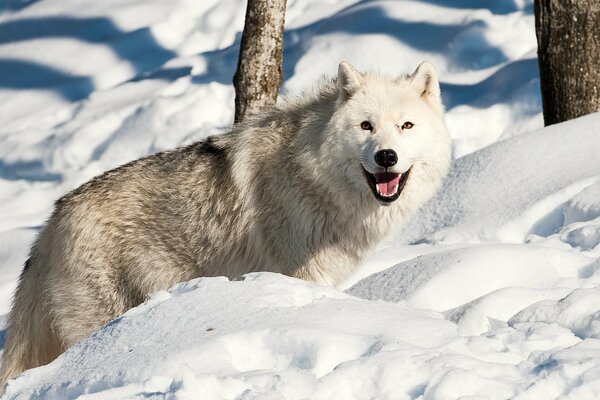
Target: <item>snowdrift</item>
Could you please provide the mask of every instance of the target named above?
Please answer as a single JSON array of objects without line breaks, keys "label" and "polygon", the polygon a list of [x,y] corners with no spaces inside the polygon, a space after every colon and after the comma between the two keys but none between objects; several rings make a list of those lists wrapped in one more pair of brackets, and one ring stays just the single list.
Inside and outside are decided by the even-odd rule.
[{"label": "snowdrift", "polygon": [[560,302],[546,301],[525,309],[511,320],[512,327],[500,323],[481,336],[458,336],[454,325],[439,314],[392,303],[361,300],[331,289],[273,274],[259,273],[248,275],[244,281],[230,282],[223,278],[204,278],[178,285],[169,291],[159,293],[144,304],[104,327],[49,365],[29,371],[9,384],[4,398],[85,399],[137,399],[141,398],[210,399],[276,398],[287,399],[326,399],[405,398],[448,399],[470,396],[494,398],[591,398],[599,386],[597,371],[600,366],[597,315],[582,317],[581,313],[594,310],[600,295],[597,289],[577,290]]},{"label": "snowdrift", "polygon": [[404,241],[413,242],[427,238],[448,241],[469,240],[475,236],[506,241],[522,242],[528,234],[547,235],[562,226],[563,222],[567,224],[579,219],[592,219],[599,216],[597,190],[586,195],[580,208],[590,205],[582,215],[569,215],[565,221],[557,216],[559,210],[548,208],[560,205],[573,194],[595,180],[600,170],[600,112],[576,120],[558,124],[508,140],[502,141],[456,160],[446,183],[437,196],[397,237]]},{"label": "snowdrift", "polygon": [[[456,335],[456,327],[435,312],[424,312],[391,303],[373,302],[357,299],[331,288],[314,285],[276,274],[260,273],[247,275],[244,280],[231,282],[224,278],[203,278],[178,285],[171,290],[159,293],[146,302],[101,329],[48,366],[32,370],[10,384],[6,394],[7,399],[37,396],[44,398],[76,398],[86,392],[87,398],[116,399],[174,395],[178,398],[248,398],[272,392],[280,398],[311,398],[319,392],[326,396],[339,395],[339,391],[361,366],[361,357],[372,358],[387,346],[405,348],[427,348],[441,344]],[[377,388],[360,389],[367,397],[377,396]],[[366,383],[367,377],[362,383],[356,382],[357,389]],[[352,395],[353,388],[341,389]]]}]

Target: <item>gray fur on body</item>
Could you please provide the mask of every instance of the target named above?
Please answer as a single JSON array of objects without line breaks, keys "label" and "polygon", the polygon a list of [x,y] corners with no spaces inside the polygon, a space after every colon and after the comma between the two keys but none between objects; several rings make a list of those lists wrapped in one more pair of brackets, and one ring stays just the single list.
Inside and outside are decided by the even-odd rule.
[{"label": "gray fur on body", "polygon": [[[342,62],[337,80],[326,81],[316,90],[297,99],[287,101],[221,135],[181,148],[149,156],[104,173],[58,200],[52,216],[34,244],[22,274],[11,311],[0,384],[29,368],[47,363],[99,327],[143,301],[149,294],[195,277],[224,275],[233,278],[252,271],[271,271],[325,284],[336,284],[351,273],[367,251],[432,196],[449,168],[450,150],[435,70],[426,62],[412,75],[392,80],[375,74],[362,74]],[[398,200],[386,206],[375,199],[362,169],[376,173],[379,167],[372,161],[375,150],[392,147],[400,154],[396,172],[411,174]],[[407,133],[398,128],[409,109],[416,129]],[[356,127],[368,117],[377,128],[367,133]]]}]

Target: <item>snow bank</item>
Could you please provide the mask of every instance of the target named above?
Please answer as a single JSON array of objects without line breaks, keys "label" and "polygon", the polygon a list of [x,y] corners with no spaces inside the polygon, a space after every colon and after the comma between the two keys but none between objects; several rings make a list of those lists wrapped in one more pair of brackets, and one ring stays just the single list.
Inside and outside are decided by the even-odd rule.
[{"label": "snow bank", "polygon": [[593,258],[574,252],[533,245],[526,246],[513,244],[487,244],[431,253],[415,258],[365,278],[348,290],[350,294],[367,299],[400,302],[411,306],[443,312],[449,320],[457,323],[460,335],[476,335],[486,332],[491,326],[489,318],[506,321],[518,312],[533,303],[547,299],[560,299],[576,288],[600,284],[600,266]]},{"label": "snow bank", "polygon": [[[179,398],[253,398],[262,393],[276,392],[280,398],[306,398],[320,392],[335,393],[337,386],[355,374],[356,364],[361,365],[363,358],[372,358],[389,346],[406,350],[413,348],[425,349],[437,346],[455,336],[455,326],[434,312],[425,312],[390,303],[359,300],[334,289],[315,285],[275,274],[260,273],[247,275],[243,281],[231,282],[224,278],[203,278],[175,286],[172,290],[158,293],[145,303],[112,322],[47,366],[32,370],[8,384],[6,399],[34,396],[46,398],[76,398],[83,394],[95,394],[86,398],[119,399],[172,394]],[[363,386],[359,392],[370,397],[378,397],[378,379],[386,380],[374,369],[355,386]],[[406,390],[410,388],[409,382],[404,382]]]},{"label": "snow bank", "polygon": [[589,187],[579,193],[569,201],[564,210],[564,220],[565,224],[569,224],[577,222],[593,220],[594,219],[600,217],[600,183],[589,186]]},{"label": "snow bank", "polygon": [[480,239],[521,242],[530,234],[546,235],[579,218],[585,220],[598,215],[597,186],[592,187],[572,200],[565,212],[566,220],[556,219],[552,211],[575,194],[596,180],[600,172],[600,127],[600,112],[585,117],[552,126],[497,143],[456,160],[449,177],[436,198],[408,225],[398,234],[398,240],[408,243],[424,239],[449,242],[472,241]]},{"label": "snow bank", "polygon": [[248,399],[252,398],[309,399],[455,399],[461,396],[492,399],[591,398],[599,386],[600,348],[596,311],[600,290],[582,289],[559,301],[547,301],[525,309],[506,324],[495,322],[489,331],[479,336],[457,336],[456,326],[437,313],[394,303],[361,300],[338,291],[274,274],[249,274],[243,281],[229,281],[224,278],[203,278],[175,286],[172,290],[158,293],[144,304],[107,325],[48,365],[27,372],[9,384],[5,399],[39,398],[50,399],[128,399],[151,398],[189,399]]}]

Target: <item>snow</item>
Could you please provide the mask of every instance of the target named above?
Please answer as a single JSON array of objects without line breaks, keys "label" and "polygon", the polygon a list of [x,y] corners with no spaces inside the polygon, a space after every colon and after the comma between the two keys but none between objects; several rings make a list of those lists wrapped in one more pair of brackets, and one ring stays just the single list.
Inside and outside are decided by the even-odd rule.
[{"label": "snow", "polygon": [[[263,390],[275,389],[285,396],[311,397],[311,390],[332,390],[328,383],[319,384],[318,379],[333,373],[340,374],[339,367],[360,358],[365,354],[377,354],[385,343],[401,343],[402,347],[422,346],[430,347],[455,336],[455,326],[436,313],[419,311],[395,304],[371,302],[354,298],[332,288],[321,287],[274,274],[259,273],[248,275],[244,281],[230,282],[224,278],[204,278],[179,285],[171,291],[158,293],[147,303],[131,311],[108,325],[54,363],[52,371],[32,370],[28,380],[36,383],[33,388],[14,386],[25,397],[30,393],[50,397],[64,393],[64,382],[71,383],[66,394],[71,397],[83,392],[93,380],[94,392],[117,387],[111,394],[97,393],[98,398],[122,398],[125,392],[128,396],[148,394],[144,387],[147,380],[166,375],[181,376],[183,381],[174,383],[163,378],[163,385],[156,391],[199,398],[223,395],[228,398]],[[131,385],[122,383],[133,381],[144,384],[133,392]],[[181,319],[182,314],[198,314],[196,318]],[[366,324],[357,315],[362,315],[370,321]],[[424,337],[423,333],[432,331],[437,334]],[[212,388],[205,387],[204,381],[212,382]],[[204,370],[200,376],[194,374],[198,370]],[[8,398],[14,388],[9,385]],[[203,312],[196,313],[201,303]],[[157,360],[157,349],[161,354]],[[291,379],[286,383],[288,373]]]},{"label": "snow", "polygon": [[144,398],[211,399],[278,398],[294,399],[367,398],[396,398],[452,399],[467,396],[478,398],[557,398],[592,398],[597,387],[600,347],[597,306],[600,295],[599,289],[578,289],[562,300],[540,302],[520,312],[507,323],[499,323],[481,335],[463,336],[457,334],[457,327],[439,313],[398,303],[358,299],[336,290],[269,273],[255,273],[238,282],[222,278],[200,278],[158,293],[145,303],[105,326],[46,367],[31,370],[7,386],[6,398],[39,398],[124,399]]},{"label": "snow", "polygon": [[[328,288],[270,273],[254,273],[237,282],[221,278],[200,278],[157,293],[145,303],[108,324],[50,364],[27,372],[9,383],[4,399],[137,399],[141,398],[272,399],[454,399],[458,398],[523,399],[595,399],[600,386],[600,113],[543,129],[532,0],[422,1],[289,0],[286,21],[282,93],[295,96],[324,75],[335,74],[339,61],[392,74],[411,72],[421,60],[432,60],[439,73],[456,162],[439,195],[385,243],[339,288]],[[185,144],[225,130],[232,124],[234,91],[231,85],[244,17],[243,0],[125,0],[96,2],[89,0],[13,0],[0,6],[0,330],[30,245],[58,197],[101,172],[147,154]]]}]

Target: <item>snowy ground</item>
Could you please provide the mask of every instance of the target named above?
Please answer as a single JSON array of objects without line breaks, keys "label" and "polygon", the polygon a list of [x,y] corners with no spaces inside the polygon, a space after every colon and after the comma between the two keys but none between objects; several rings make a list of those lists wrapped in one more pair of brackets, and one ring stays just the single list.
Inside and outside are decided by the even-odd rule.
[{"label": "snowy ground", "polygon": [[[206,399],[454,399],[459,398],[594,399],[600,387],[600,113],[542,130],[532,5],[530,0],[422,1],[288,0],[284,61],[284,91],[294,96],[324,74],[332,75],[343,58],[360,68],[394,73],[409,72],[423,59],[431,60],[439,71],[457,163],[439,196],[379,250],[339,289],[321,287],[273,274],[260,273],[232,283],[222,278],[199,279],[165,291],[103,328],[50,365],[27,372],[9,385],[5,398],[134,399],[143,398]],[[231,86],[245,9],[241,0],[114,1],[68,0],[13,0],[0,3],[0,196],[0,322],[10,306],[10,298],[31,241],[49,215],[54,199],[100,172],[146,154],[187,143],[226,129],[232,122],[233,90]]]}]

